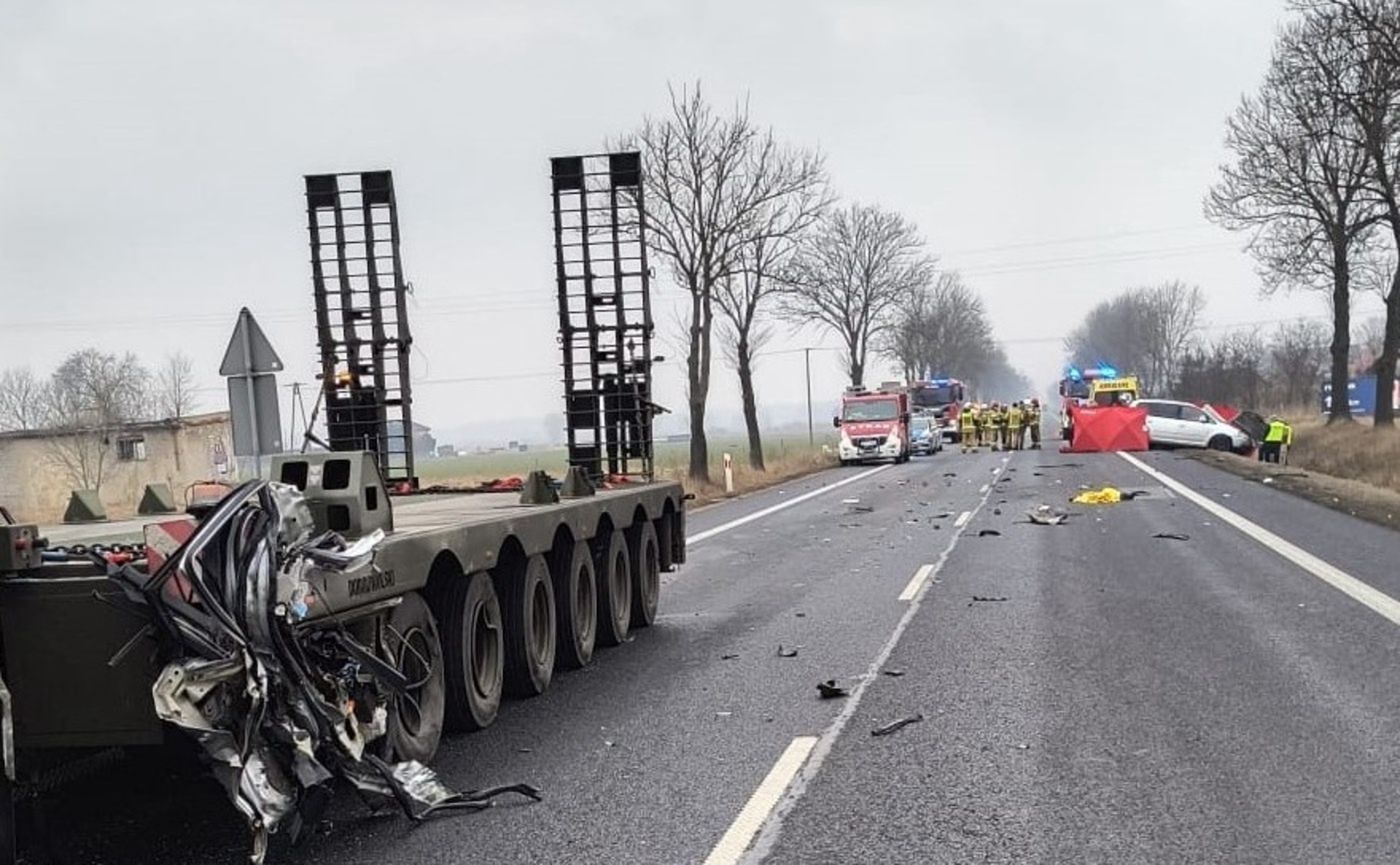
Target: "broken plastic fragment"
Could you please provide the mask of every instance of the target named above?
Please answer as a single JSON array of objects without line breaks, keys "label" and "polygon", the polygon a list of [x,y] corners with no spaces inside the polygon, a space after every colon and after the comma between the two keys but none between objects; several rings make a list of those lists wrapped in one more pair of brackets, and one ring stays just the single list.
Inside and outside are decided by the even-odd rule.
[{"label": "broken plastic fragment", "polygon": [[871,735],[876,737],[887,736],[911,724],[923,721],[924,717],[922,713],[916,713],[916,714],[896,720],[871,730]]},{"label": "broken plastic fragment", "polygon": [[830,699],[846,697],[850,694],[846,689],[837,685],[835,679],[817,683],[817,687],[821,699]]}]

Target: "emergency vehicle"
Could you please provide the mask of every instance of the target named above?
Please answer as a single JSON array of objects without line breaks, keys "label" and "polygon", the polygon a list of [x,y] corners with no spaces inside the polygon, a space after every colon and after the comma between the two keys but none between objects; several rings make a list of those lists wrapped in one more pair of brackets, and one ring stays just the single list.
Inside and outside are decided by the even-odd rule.
[{"label": "emergency vehicle", "polygon": [[843,394],[840,414],[833,418],[833,425],[842,432],[837,453],[842,465],[881,459],[890,459],[897,463],[907,462],[911,456],[909,394],[901,390],[869,390],[862,387],[851,387]]}]

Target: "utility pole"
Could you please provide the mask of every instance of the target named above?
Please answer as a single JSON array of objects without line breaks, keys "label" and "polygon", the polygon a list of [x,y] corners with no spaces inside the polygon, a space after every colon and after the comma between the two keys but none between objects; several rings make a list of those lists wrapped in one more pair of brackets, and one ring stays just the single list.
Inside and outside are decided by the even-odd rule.
[{"label": "utility pole", "polygon": [[812,349],[809,347],[803,347],[805,365],[807,409],[809,433],[809,446],[814,446],[814,431],[813,418],[811,385],[810,362],[810,353]]}]

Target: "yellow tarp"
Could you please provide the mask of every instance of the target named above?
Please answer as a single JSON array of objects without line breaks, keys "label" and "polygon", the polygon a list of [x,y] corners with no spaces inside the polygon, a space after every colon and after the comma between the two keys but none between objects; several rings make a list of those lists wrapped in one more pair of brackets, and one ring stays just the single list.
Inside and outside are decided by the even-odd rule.
[{"label": "yellow tarp", "polygon": [[1110,487],[1105,487],[1099,490],[1087,490],[1074,497],[1072,501],[1079,504],[1106,504],[1119,503],[1122,499],[1122,495],[1118,489]]}]

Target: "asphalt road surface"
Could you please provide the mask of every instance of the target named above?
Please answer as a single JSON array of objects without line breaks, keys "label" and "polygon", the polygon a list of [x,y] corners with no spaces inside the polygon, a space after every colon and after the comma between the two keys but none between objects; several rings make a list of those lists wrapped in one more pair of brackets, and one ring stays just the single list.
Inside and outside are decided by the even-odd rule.
[{"label": "asphalt road surface", "polygon": [[[434,765],[448,783],[465,789],[526,780],[544,789],[545,799],[412,825],[400,816],[372,816],[349,794],[341,794],[318,835],[296,850],[277,843],[268,861],[280,863],[696,863],[1183,862],[1288,863],[1400,861],[1400,838],[1389,823],[1400,793],[1400,603],[1400,535],[1167,453],[1140,454],[1141,466],[1115,455],[945,453],[899,466],[835,470],[690,515],[690,563],[664,580],[661,619],[626,646],[601,652],[591,669],[561,676],[542,698],[506,704],[494,728],[446,740]],[[56,861],[194,865],[243,862],[245,834],[219,788],[179,762],[136,755],[47,799],[41,813]],[[1081,484],[1149,493],[1110,507],[1067,504]],[[1064,526],[1033,525],[1024,513],[1042,503],[1074,512]],[[848,697],[820,700],[815,684],[831,678],[850,691]],[[919,714],[924,719],[881,737],[871,730]]]}]

